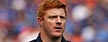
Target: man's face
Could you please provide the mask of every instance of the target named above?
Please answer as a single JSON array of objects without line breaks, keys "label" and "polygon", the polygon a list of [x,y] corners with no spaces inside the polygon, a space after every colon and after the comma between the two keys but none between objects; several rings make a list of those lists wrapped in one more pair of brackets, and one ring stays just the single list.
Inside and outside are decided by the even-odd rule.
[{"label": "man's face", "polygon": [[63,33],[65,28],[66,15],[64,9],[62,8],[52,8],[54,9],[47,10],[45,16],[44,15],[44,20],[42,20],[42,27],[44,32],[48,35],[54,37],[58,37],[62,36]]}]

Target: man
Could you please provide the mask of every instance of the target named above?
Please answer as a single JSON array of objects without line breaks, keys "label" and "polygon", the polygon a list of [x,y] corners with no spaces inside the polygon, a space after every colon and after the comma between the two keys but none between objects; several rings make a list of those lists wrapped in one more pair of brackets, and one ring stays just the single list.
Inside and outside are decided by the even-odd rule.
[{"label": "man", "polygon": [[70,41],[66,41],[63,36],[63,33],[65,29],[66,15],[67,17],[66,12],[66,6],[64,4],[57,0],[47,0],[43,2],[40,6],[38,10],[38,20],[40,27],[40,33],[36,40],[30,41],[31,42],[68,42]]}]

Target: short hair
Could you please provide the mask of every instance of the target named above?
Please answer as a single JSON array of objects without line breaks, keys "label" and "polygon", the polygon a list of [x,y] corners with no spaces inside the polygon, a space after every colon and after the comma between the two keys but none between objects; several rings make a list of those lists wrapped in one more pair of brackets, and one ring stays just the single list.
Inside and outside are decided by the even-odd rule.
[{"label": "short hair", "polygon": [[43,17],[46,13],[45,12],[50,9],[57,8],[63,8],[65,11],[65,15],[66,13],[66,5],[61,2],[57,0],[45,0],[45,1],[41,3],[38,9],[37,15],[38,14],[37,16],[43,18]]}]

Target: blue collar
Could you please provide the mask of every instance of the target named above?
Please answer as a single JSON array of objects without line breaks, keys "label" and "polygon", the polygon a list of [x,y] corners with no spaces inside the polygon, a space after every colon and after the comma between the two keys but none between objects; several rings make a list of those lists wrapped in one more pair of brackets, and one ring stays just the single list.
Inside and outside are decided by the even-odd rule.
[{"label": "blue collar", "polygon": [[[30,42],[42,42],[40,35],[40,32],[38,36],[37,38],[38,39],[36,39]],[[65,39],[62,35],[62,42],[71,42],[66,40]]]}]

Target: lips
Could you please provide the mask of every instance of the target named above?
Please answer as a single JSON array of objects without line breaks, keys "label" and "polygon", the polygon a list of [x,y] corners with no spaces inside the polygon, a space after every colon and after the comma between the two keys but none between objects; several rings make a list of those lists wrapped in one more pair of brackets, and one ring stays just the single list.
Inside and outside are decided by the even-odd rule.
[{"label": "lips", "polygon": [[60,26],[58,26],[54,28],[54,31],[57,32],[61,32],[62,31],[62,27]]},{"label": "lips", "polygon": [[60,27],[55,27],[55,29],[63,29]]}]

